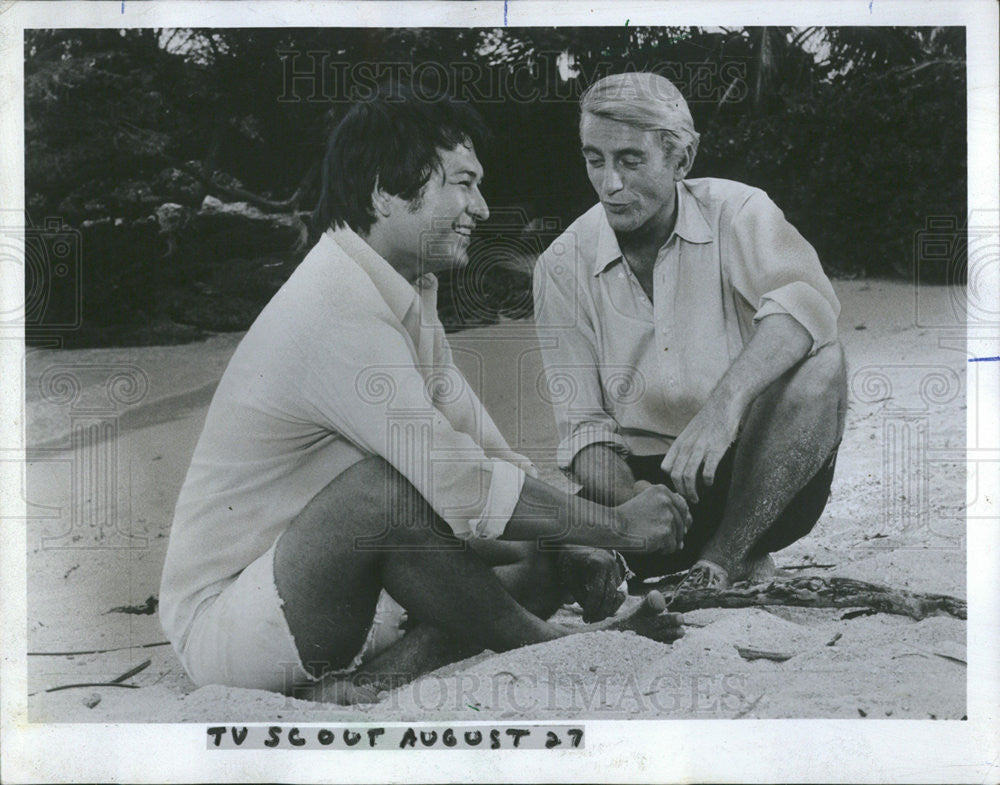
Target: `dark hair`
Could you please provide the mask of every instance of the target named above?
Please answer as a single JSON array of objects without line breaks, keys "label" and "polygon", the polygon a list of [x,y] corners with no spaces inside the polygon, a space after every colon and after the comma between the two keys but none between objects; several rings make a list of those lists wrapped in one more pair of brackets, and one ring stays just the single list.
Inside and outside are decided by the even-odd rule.
[{"label": "dark hair", "polygon": [[330,227],[349,227],[358,232],[367,232],[375,221],[372,197],[376,184],[387,193],[408,201],[418,198],[433,172],[441,166],[439,150],[450,150],[460,144],[469,142],[480,149],[489,135],[480,115],[466,104],[456,102],[444,96],[425,93],[400,84],[383,84],[373,96],[354,105],[331,133],[322,169],[322,184],[319,202],[313,214],[313,231],[320,233]]}]

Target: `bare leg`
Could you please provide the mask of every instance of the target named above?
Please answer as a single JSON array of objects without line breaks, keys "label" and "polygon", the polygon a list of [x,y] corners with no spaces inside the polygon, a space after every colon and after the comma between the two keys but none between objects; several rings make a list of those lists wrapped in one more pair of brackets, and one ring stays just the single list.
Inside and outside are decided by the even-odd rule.
[{"label": "bare leg", "polygon": [[[314,673],[345,667],[362,645],[382,587],[417,620],[435,625],[447,636],[463,643],[499,651],[553,639],[579,630],[550,625],[518,603],[482,558],[448,533],[447,527],[401,475],[379,458],[363,460],[335,479],[308,504],[279,539],[275,557],[275,577],[287,620],[303,663]],[[634,629],[642,634],[667,636],[666,627],[676,629],[677,623],[617,621],[620,628]]]},{"label": "bare leg", "polygon": [[452,635],[499,650],[558,637],[558,632],[518,604],[483,561],[449,533],[447,527],[391,466],[379,458],[361,461],[331,482],[304,509],[279,539],[275,557],[275,576],[287,620],[305,665],[316,664],[315,671],[346,666],[362,644],[382,587],[417,620],[431,619]]},{"label": "bare leg", "polygon": [[[413,629],[393,645],[346,676],[330,676],[312,687],[298,692],[299,696],[307,699],[344,704],[377,702],[380,692],[398,687],[436,668],[477,654],[485,647],[450,636],[441,629],[429,624],[422,624]],[[663,612],[667,606],[662,594],[654,590],[631,613],[592,624],[570,627],[556,626],[562,636],[600,630],[629,631],[664,642],[670,642],[683,636],[682,614]]]},{"label": "bare leg", "polygon": [[820,470],[838,444],[843,433],[846,408],[846,374],[842,348],[837,344],[825,347],[773,383],[752,405],[745,420],[735,454],[731,485],[720,525],[701,553],[701,558],[720,566],[732,582],[760,576],[772,563],[758,545],[798,493]]},{"label": "bare leg", "polygon": [[[331,676],[310,690],[301,691],[300,695],[314,700],[346,704],[375,702],[379,692],[399,686],[441,666],[475,655],[484,649],[482,645],[459,638],[430,623],[418,623],[400,639],[347,676]],[[537,550],[533,543],[508,542],[483,540],[470,542],[473,551],[492,567],[502,586],[524,607],[540,618],[547,619],[562,603],[563,590],[556,579],[553,554]]]}]

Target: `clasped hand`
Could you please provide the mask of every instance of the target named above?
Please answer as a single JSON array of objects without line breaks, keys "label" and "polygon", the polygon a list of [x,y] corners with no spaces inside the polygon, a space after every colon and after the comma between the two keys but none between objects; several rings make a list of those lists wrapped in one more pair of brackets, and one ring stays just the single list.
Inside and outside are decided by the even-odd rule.
[{"label": "clasped hand", "polygon": [[691,514],[684,498],[663,485],[654,485],[645,481],[637,481],[633,487],[636,494],[632,499],[618,506],[617,510],[624,524],[628,539],[634,547],[639,547],[645,552],[672,553],[682,548],[684,535],[692,523]]}]

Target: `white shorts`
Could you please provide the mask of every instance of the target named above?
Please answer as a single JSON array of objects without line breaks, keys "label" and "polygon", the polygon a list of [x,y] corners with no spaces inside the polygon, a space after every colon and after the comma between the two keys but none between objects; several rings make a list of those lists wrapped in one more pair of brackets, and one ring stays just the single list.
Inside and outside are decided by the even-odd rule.
[{"label": "white shorts", "polygon": [[[283,611],[283,602],[278,593],[274,576],[275,543],[268,551],[252,563],[216,597],[204,603],[197,611],[180,657],[189,676],[197,685],[219,684],[289,693],[297,686],[319,681],[304,668]],[[405,634],[401,627],[406,616],[405,610],[382,590],[364,644],[349,666],[335,673],[346,674],[387,648]]]}]

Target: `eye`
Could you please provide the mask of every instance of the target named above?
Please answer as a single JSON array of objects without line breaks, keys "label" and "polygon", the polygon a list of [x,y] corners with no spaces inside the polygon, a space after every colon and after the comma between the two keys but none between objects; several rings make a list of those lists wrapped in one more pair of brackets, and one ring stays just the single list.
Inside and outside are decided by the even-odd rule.
[{"label": "eye", "polygon": [[634,169],[638,167],[643,163],[642,159],[638,158],[631,157],[627,157],[622,159],[622,163],[626,168]]},{"label": "eye", "polygon": [[598,168],[603,165],[603,161],[601,158],[587,157],[586,160],[586,166],[593,168]]}]

